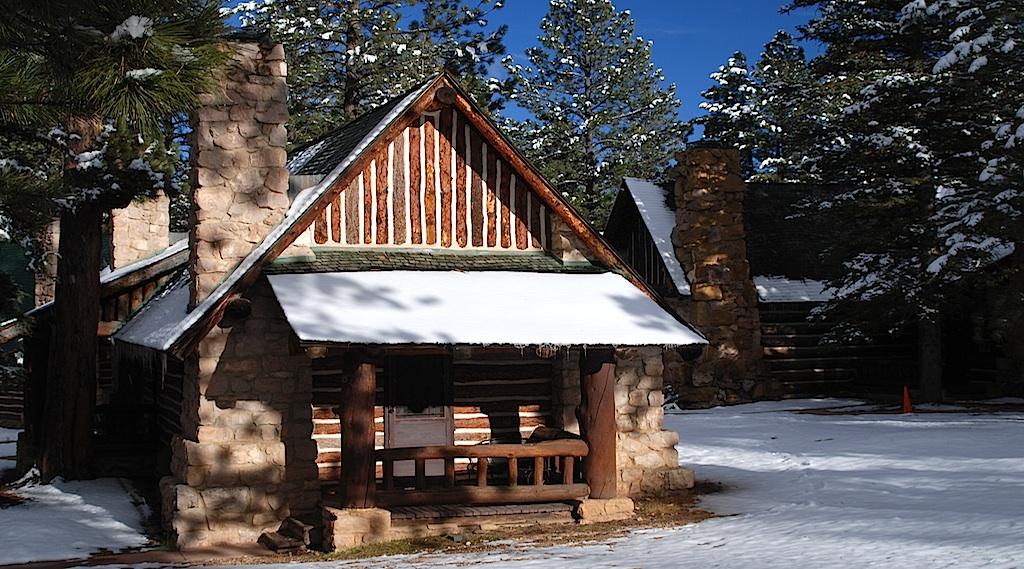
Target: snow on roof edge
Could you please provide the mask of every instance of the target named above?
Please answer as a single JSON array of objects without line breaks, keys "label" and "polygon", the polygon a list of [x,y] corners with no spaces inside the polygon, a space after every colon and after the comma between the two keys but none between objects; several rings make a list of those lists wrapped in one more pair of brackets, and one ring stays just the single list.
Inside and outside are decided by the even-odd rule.
[{"label": "snow on roof edge", "polygon": [[759,275],[752,278],[760,301],[767,303],[806,302],[825,302],[831,300],[835,297],[835,290],[827,287],[825,283],[811,279],[795,279],[779,276],[769,276]]},{"label": "snow on roof edge", "polygon": [[634,202],[643,220],[648,233],[657,248],[668,273],[680,295],[691,295],[691,289],[684,270],[676,255],[671,239],[671,235],[675,225],[675,214],[664,203],[664,190],[659,186],[647,180],[633,177],[624,177],[624,184],[631,198]]},{"label": "snow on roof edge", "polygon": [[169,338],[158,349],[166,352],[175,344],[184,332],[193,326],[220,301],[245,273],[249,271],[270,248],[279,241],[293,224],[316,204],[319,199],[366,148],[417,99],[434,83],[436,79],[424,83],[420,88],[410,93],[375,126],[352,150],[346,158],[305,195],[296,197],[284,218],[241,262],[234,270],[173,329]]},{"label": "snow on roof edge", "polygon": [[[332,342],[352,344],[421,345],[551,345],[687,346],[707,344],[706,339],[618,273],[542,273],[511,271],[372,271],[278,274],[268,276],[274,293],[296,335],[304,342]],[[483,319],[478,316],[494,308],[494,296],[502,298],[502,308]]]},{"label": "snow on roof edge", "polygon": [[[188,245],[187,239],[183,239],[172,244],[160,252],[144,259],[137,261],[113,271],[100,275],[100,284],[104,285],[112,283],[137,271],[142,270],[159,262],[167,259],[187,249]],[[26,311],[23,316],[31,316],[51,306],[54,301],[50,301]]]}]

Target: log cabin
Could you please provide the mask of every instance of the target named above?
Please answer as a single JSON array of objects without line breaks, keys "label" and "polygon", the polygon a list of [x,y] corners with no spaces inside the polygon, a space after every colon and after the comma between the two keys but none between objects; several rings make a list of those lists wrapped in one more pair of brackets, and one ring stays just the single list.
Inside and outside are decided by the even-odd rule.
[{"label": "log cabin", "polygon": [[[663,351],[697,357],[706,339],[672,310],[564,200],[474,103],[454,78],[444,73],[286,156],[286,73],[282,46],[240,42],[220,77],[220,89],[204,96],[193,122],[193,191],[188,240],[118,270],[103,304],[112,375],[147,410],[128,431],[153,433],[165,528],[179,548],[251,543],[267,535],[287,540],[286,527],[304,527],[304,540],[328,550],[389,539],[528,521],[597,521],[630,515],[633,497],[666,493],[693,486],[692,472],[678,465],[677,434],[663,429]],[[31,425],[21,447],[32,447]]]},{"label": "log cabin", "polygon": [[[827,283],[844,275],[844,268],[824,253],[842,242],[851,225],[819,213],[812,214],[801,204],[821,202],[833,189],[809,184],[744,182],[739,173],[739,151],[712,142],[694,144],[677,156],[678,164],[664,184],[636,178],[623,179],[603,235],[624,260],[684,318],[700,328],[710,341],[710,347],[694,362],[682,362],[672,350],[665,353],[665,379],[681,407],[697,407],[783,397],[845,396],[897,400],[907,384],[917,400],[925,391],[919,378],[923,351],[919,335],[913,326],[871,336],[835,337],[832,333],[842,326],[841,316],[821,317],[814,312],[835,295]],[[1024,393],[1024,350],[1013,340],[1000,342],[994,337],[992,324],[1000,320],[999,295],[973,286],[966,306],[949,305],[944,314],[941,337],[941,392],[948,398],[990,398]],[[993,263],[1020,262],[1011,245],[994,256]]]}]

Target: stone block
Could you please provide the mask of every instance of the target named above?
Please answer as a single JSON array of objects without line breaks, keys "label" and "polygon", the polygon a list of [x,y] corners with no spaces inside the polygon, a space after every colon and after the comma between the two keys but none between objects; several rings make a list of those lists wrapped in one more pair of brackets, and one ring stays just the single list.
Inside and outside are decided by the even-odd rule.
[{"label": "stone block", "polygon": [[631,498],[589,499],[580,500],[574,511],[574,515],[581,524],[590,524],[624,520],[632,518],[635,506]]},{"label": "stone block", "polygon": [[374,543],[387,540],[391,529],[391,514],[388,510],[374,508],[366,509],[347,509],[324,507],[323,511],[324,515],[323,546],[326,551],[333,551],[367,543]]}]

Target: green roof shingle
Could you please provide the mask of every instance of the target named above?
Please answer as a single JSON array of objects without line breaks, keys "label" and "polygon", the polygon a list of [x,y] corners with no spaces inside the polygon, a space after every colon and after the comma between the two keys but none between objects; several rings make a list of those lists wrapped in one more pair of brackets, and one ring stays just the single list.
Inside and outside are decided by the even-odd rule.
[{"label": "green roof shingle", "polygon": [[544,253],[498,253],[487,251],[390,250],[366,248],[354,249],[315,249],[316,260],[281,258],[263,268],[266,274],[283,274],[401,270],[428,271],[507,271],[553,273],[595,273],[608,272],[602,268],[587,264],[573,265],[563,265],[559,260]]}]

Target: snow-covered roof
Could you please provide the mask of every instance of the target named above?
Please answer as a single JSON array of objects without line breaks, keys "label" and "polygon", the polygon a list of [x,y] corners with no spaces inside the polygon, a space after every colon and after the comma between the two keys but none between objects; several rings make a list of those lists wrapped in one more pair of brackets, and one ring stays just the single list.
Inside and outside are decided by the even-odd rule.
[{"label": "snow-covered roof", "polygon": [[809,279],[794,279],[778,276],[754,276],[753,281],[760,300],[767,303],[804,302],[824,302],[833,298],[835,292],[826,286],[823,282]]},{"label": "snow-covered roof", "polygon": [[[145,258],[112,271],[108,270],[100,274],[100,286],[113,284],[122,279],[173,257],[186,252],[188,248],[187,239],[177,241],[155,255]],[[33,316],[50,308],[54,302],[49,301],[26,312],[24,316]],[[181,260],[182,264],[187,260],[187,256],[183,255]]]},{"label": "snow-covered roof", "polygon": [[676,222],[675,213],[667,204],[665,198],[665,189],[649,181],[637,178],[624,177],[625,186],[635,204],[672,280],[680,294],[687,295],[691,294],[690,285],[686,278],[685,272],[677,257],[671,240],[672,232]]},{"label": "snow-covered roof", "polygon": [[160,350],[172,339],[178,327],[188,314],[189,289],[187,275],[182,272],[177,279],[170,283],[159,293],[151,299],[127,322],[112,337],[118,341]]},{"label": "snow-covered roof", "polygon": [[311,342],[393,344],[538,345],[658,345],[673,346],[705,344],[703,337],[676,319],[618,273],[588,274],[560,274],[494,271],[488,272],[422,271],[371,271],[272,275],[267,276],[289,322],[301,341]]}]

